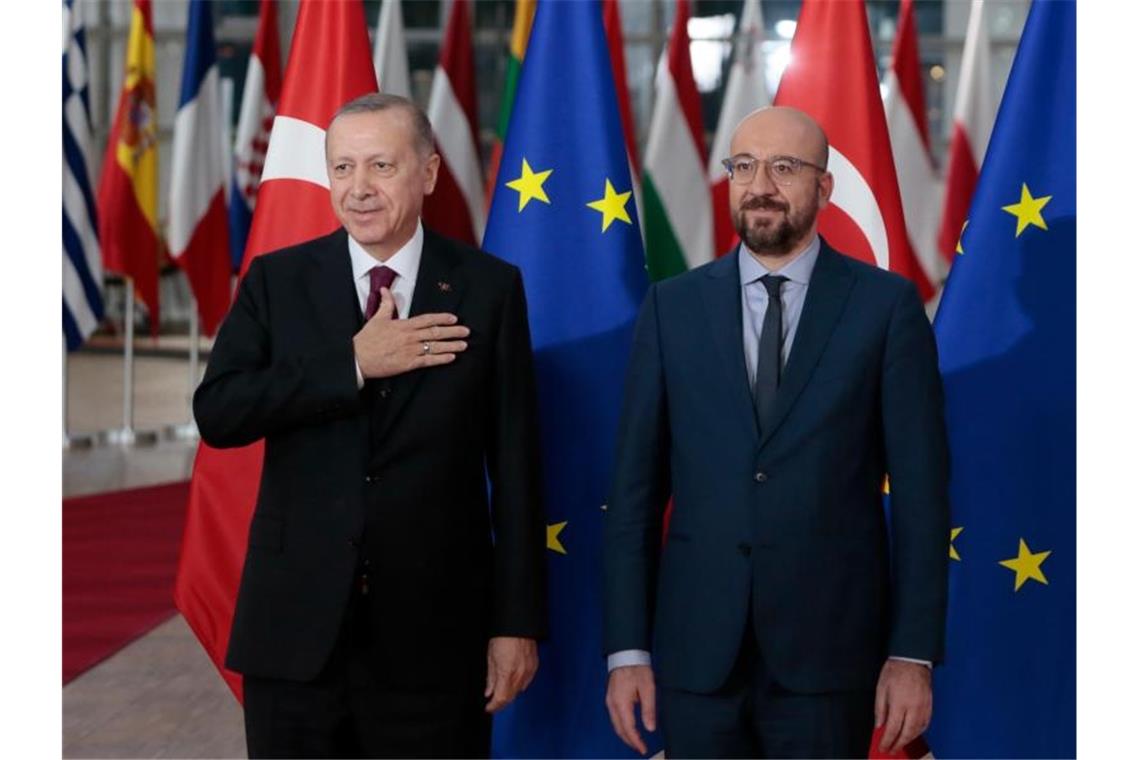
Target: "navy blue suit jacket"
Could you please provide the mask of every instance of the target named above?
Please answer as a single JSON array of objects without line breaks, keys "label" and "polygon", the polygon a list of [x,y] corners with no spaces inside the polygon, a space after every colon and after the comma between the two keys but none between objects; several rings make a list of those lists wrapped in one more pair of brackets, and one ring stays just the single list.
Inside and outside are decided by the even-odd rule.
[{"label": "navy blue suit jacket", "polygon": [[[619,432],[614,481],[605,519],[605,646],[608,653],[628,649],[652,649],[659,682],[668,687],[708,693],[724,684],[739,651],[749,611],[763,662],[783,687],[804,693],[873,687],[886,655],[939,661],[943,653],[949,540],[948,463],[941,383],[932,331],[914,287],[906,279],[839,254],[823,242],[768,425],[760,431],[744,362],[738,252],[653,286],[644,301],[636,329]],[[884,512],[881,485],[890,472],[891,514]],[[675,506],[663,537],[663,512],[671,495]]]}]

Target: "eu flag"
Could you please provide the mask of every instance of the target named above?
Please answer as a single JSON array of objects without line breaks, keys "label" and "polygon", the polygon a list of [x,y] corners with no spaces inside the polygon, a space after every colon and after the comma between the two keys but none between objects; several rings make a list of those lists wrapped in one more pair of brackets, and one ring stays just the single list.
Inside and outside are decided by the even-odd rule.
[{"label": "eu flag", "polygon": [[1076,753],[1075,635],[1076,409],[1076,157],[1076,13],[1073,1],[1032,3],[935,325],[944,382],[951,451],[952,512],[950,598],[945,665],[935,672],[934,722],[928,736],[935,757],[1074,757]]},{"label": "eu flag", "polygon": [[539,674],[526,692],[494,721],[494,755],[520,757],[631,757],[613,733],[604,704],[606,669],[601,640],[601,533],[604,504],[610,479],[621,393],[636,312],[649,285],[600,5],[596,2],[542,2],[538,6],[521,74],[482,247],[521,268],[528,301],[538,383],[550,585],[551,637],[541,648]]}]

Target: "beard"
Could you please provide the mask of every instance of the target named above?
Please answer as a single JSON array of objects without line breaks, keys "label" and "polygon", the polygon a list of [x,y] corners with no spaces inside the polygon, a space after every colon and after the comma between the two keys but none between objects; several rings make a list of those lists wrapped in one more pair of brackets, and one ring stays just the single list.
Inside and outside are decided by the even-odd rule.
[{"label": "beard", "polygon": [[[779,255],[790,253],[792,248],[804,238],[815,222],[819,209],[818,197],[813,194],[808,205],[794,212],[790,211],[789,204],[767,196],[752,196],[744,200],[733,215],[734,227],[744,244],[756,254]],[[783,212],[783,217],[775,220],[755,219],[750,226],[745,212],[753,209],[763,209]]]}]

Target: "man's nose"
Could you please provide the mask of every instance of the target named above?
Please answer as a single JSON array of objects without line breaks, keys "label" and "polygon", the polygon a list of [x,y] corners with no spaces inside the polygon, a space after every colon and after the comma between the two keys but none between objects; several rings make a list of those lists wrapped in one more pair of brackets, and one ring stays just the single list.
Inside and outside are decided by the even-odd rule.
[{"label": "man's nose", "polygon": [[759,196],[768,196],[778,193],[778,187],[771,179],[768,173],[767,163],[758,162],[754,176],[747,186],[752,193]]},{"label": "man's nose", "polygon": [[352,180],[351,191],[354,196],[360,198],[369,196],[372,192],[372,188],[365,171],[358,170],[353,173]]}]

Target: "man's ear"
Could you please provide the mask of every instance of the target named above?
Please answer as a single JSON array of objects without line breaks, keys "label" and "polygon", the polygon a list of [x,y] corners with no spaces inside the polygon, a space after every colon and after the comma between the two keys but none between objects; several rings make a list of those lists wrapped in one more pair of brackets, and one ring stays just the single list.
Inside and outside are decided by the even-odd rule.
[{"label": "man's ear", "polygon": [[824,172],[821,176],[818,183],[819,205],[820,209],[826,208],[829,203],[834,187],[834,176],[829,172]]},{"label": "man's ear", "polygon": [[424,170],[424,195],[431,195],[438,179],[438,174],[441,158],[438,153],[432,153],[425,163]]}]

